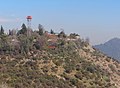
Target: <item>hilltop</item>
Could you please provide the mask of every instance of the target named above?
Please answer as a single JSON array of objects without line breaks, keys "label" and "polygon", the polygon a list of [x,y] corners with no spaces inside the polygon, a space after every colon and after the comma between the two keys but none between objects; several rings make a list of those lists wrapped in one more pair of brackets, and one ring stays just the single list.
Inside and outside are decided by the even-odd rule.
[{"label": "hilltop", "polygon": [[119,61],[120,61],[120,46],[119,48],[120,43],[120,39],[118,38],[114,38],[108,41],[103,44],[93,46],[95,47],[95,48],[100,50],[100,51],[113,58]]},{"label": "hilltop", "polygon": [[15,30],[11,30],[10,29],[9,34],[5,34],[3,30],[1,27],[0,36],[0,83],[2,88],[6,87],[9,88],[62,88],[119,88],[120,86],[120,63],[105,55],[95,49],[90,45],[88,40],[82,40],[78,34],[72,33],[70,35],[66,35],[64,31],[61,31],[61,32],[57,34],[52,30],[49,32],[45,31],[41,25],[39,25],[39,30],[37,31],[32,31],[31,29],[27,29],[25,25],[26,24],[23,24],[21,30],[19,30],[16,34]]}]

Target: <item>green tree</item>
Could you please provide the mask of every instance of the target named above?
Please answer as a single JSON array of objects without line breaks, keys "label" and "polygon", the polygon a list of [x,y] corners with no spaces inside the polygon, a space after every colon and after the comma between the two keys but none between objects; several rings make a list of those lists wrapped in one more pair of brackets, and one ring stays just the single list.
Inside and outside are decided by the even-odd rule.
[{"label": "green tree", "polygon": [[61,31],[58,35],[58,37],[62,38],[66,38],[66,35],[64,31]]},{"label": "green tree", "polygon": [[55,34],[53,30],[51,29],[50,33],[53,34]]},{"label": "green tree", "polygon": [[30,45],[30,41],[28,37],[25,36],[27,35],[19,35],[20,46],[21,50],[21,54],[27,54],[29,51]]},{"label": "green tree", "polygon": [[4,28],[2,26],[1,24],[0,35],[4,34]]},{"label": "green tree", "polygon": [[8,41],[8,37],[6,35],[2,35],[1,37],[0,35],[0,51],[4,52],[5,54],[5,52],[10,50],[10,49]]},{"label": "green tree", "polygon": [[23,28],[17,32],[19,33],[17,34],[26,34],[27,32],[27,28],[25,24],[23,23],[21,27]]},{"label": "green tree", "polygon": [[39,35],[43,35],[44,31],[43,33],[44,29],[43,27],[40,23],[38,26],[39,31]]},{"label": "green tree", "polygon": [[76,39],[76,36],[80,36],[79,35],[75,33],[72,33],[68,36],[70,36],[70,38]]}]

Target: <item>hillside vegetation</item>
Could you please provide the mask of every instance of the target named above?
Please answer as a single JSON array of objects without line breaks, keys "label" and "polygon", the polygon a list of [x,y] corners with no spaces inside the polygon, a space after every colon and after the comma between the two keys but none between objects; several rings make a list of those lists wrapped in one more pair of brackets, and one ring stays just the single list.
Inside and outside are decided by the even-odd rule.
[{"label": "hillside vegetation", "polygon": [[5,33],[1,31],[0,38],[0,88],[120,88],[120,63],[92,48],[89,44],[89,42],[90,41],[81,39],[79,35],[74,33],[69,35],[66,35],[63,30],[58,34],[54,33],[52,29],[50,33],[48,32],[43,30],[43,26],[39,25],[39,30],[37,31],[32,31],[31,29],[27,29],[25,25],[23,23],[22,28],[22,29],[17,32],[17,33],[12,30],[9,31],[9,34],[5,34]]}]

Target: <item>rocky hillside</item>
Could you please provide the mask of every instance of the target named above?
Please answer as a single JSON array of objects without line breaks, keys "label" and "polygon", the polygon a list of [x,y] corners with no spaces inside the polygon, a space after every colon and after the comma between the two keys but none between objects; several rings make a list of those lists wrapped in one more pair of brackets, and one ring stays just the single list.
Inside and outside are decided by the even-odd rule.
[{"label": "rocky hillside", "polygon": [[120,88],[120,63],[108,57],[96,50],[91,47],[88,42],[83,40],[79,38],[77,34],[70,34],[68,37],[63,31],[57,35],[52,32],[51,34],[47,32],[43,33],[40,32],[40,30],[37,32],[32,32],[29,36],[23,32],[24,27],[23,29],[21,29],[17,35],[6,35],[4,34],[0,35],[0,87],[3,88],[55,88]]},{"label": "rocky hillside", "polygon": [[[120,87],[120,83],[119,85],[120,81],[120,78],[119,80],[120,76],[120,63],[116,60],[103,54],[97,50],[95,49],[93,49],[93,52],[88,53],[83,51],[82,49],[82,52],[85,52],[81,55],[84,57],[86,57],[87,61],[91,61],[89,62],[94,63],[99,69],[99,67],[103,69],[101,70],[104,70],[106,73],[107,71],[110,77],[111,82],[115,84],[117,87],[118,88]],[[89,51],[93,48],[89,49],[89,45],[88,48]]]},{"label": "rocky hillside", "polygon": [[106,43],[94,46],[96,49],[100,49],[99,50],[107,55],[116,59],[119,61],[120,61],[120,39],[118,38],[114,38],[112,39],[107,42]]}]

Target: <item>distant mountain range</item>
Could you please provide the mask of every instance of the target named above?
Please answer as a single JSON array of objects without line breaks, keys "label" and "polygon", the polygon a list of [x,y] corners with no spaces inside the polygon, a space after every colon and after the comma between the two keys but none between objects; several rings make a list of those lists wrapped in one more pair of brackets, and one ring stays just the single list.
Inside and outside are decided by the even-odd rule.
[{"label": "distant mountain range", "polygon": [[111,57],[118,60],[119,62],[120,60],[120,38],[114,38],[110,40],[103,44],[97,45],[94,46],[94,48],[98,49],[102,52]]}]

